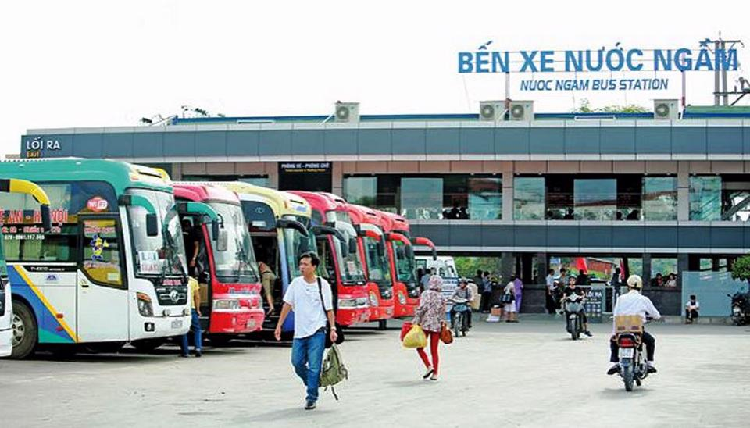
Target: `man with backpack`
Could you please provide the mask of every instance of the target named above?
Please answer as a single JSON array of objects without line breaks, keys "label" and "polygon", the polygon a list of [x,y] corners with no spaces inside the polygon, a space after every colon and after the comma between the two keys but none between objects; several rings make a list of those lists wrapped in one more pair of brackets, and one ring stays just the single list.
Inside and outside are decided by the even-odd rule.
[{"label": "man with backpack", "polygon": [[299,257],[299,268],[302,276],[295,278],[289,286],[284,296],[284,304],[274,333],[278,342],[281,338],[281,328],[289,312],[293,310],[295,314],[294,324],[294,335],[291,360],[297,375],[301,378],[307,389],[305,409],[310,410],[315,409],[318,396],[323,356],[326,342],[326,334],[330,334],[331,341],[335,343],[337,339],[336,329],[332,327],[330,333],[327,332],[326,321],[331,326],[335,326],[331,289],[329,283],[324,279],[317,277],[315,272],[320,263],[318,255],[312,252],[306,252]]}]

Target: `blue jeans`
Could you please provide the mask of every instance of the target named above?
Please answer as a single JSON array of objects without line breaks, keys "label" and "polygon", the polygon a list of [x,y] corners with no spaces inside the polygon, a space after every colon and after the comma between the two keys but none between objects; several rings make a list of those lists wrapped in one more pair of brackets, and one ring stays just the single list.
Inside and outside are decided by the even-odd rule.
[{"label": "blue jeans", "polygon": [[325,329],[322,329],[312,335],[304,338],[294,338],[293,341],[291,361],[297,375],[300,377],[307,388],[307,395],[306,399],[309,401],[317,401],[323,355],[325,348]]},{"label": "blue jeans", "polygon": [[[197,310],[193,309],[191,311],[191,328],[194,332],[195,346],[196,351],[202,351],[202,332],[198,315]],[[188,339],[189,332],[183,336],[180,344],[182,355],[189,355]]]}]

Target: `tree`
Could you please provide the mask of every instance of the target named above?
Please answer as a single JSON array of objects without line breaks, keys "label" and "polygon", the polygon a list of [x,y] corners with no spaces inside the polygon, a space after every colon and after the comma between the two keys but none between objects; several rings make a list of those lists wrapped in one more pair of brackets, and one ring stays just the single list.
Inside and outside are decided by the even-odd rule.
[{"label": "tree", "polygon": [[737,279],[750,282],[750,255],[745,255],[736,260],[732,268],[732,278]]},{"label": "tree", "polygon": [[623,105],[611,105],[600,108],[592,108],[589,100],[585,98],[581,100],[580,106],[573,112],[587,113],[596,112],[619,113],[640,113],[647,112],[650,111],[646,108],[638,105],[632,104],[621,106]]},{"label": "tree", "polygon": [[454,259],[456,266],[459,275],[469,278],[473,278],[476,274],[477,269],[481,269],[483,271],[489,271],[493,275],[497,275],[499,271],[500,267],[501,258],[495,257],[473,257],[455,256]]}]

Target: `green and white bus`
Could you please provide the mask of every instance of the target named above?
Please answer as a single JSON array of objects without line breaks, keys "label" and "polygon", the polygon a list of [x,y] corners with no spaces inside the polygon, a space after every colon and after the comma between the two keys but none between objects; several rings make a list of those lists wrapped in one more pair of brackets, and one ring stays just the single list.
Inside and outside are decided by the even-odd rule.
[{"label": "green and white bus", "polygon": [[13,358],[24,358],[43,346],[61,352],[74,352],[81,346],[96,350],[115,350],[130,341],[136,348],[147,349],[169,337],[186,334],[190,326],[186,263],[181,226],[169,178],[163,171],[118,161],[72,159],[0,161],[0,177],[29,180],[42,187],[51,200],[51,230],[44,234],[38,225],[41,214],[30,196],[11,193],[0,193],[0,217],[12,294],[13,326]]},{"label": "green and white bus", "polygon": [[[12,340],[14,333],[21,334],[12,329],[12,318],[13,316],[11,304],[12,300],[10,285],[8,279],[7,268],[3,248],[3,236],[0,232],[0,357],[5,357],[11,355],[12,345]],[[0,179],[0,192],[6,192],[30,195],[40,204],[40,220],[45,231],[49,231],[51,227],[49,205],[49,199],[41,187],[25,180],[9,179]]]}]

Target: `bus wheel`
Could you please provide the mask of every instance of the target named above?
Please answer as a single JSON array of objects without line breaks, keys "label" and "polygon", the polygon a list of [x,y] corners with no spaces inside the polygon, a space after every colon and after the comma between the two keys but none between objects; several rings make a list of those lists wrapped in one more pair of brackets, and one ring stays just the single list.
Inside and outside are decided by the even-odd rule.
[{"label": "bus wheel", "polygon": [[24,303],[14,300],[12,305],[13,309],[12,328],[12,358],[17,359],[22,359],[27,357],[33,353],[36,347],[38,336],[37,323],[34,315],[30,308]]},{"label": "bus wheel", "polygon": [[159,338],[157,339],[145,339],[134,341],[130,343],[136,350],[142,353],[150,353],[154,351],[158,348],[165,343],[165,339]]}]

